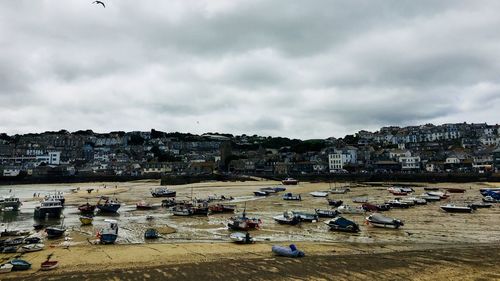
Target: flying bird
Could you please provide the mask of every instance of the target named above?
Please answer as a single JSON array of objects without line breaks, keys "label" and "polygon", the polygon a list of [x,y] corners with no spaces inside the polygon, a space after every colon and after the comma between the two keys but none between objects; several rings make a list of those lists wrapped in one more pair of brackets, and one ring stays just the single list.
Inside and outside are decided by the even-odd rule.
[{"label": "flying bird", "polygon": [[105,9],[105,4],[101,1],[94,1],[93,4],[101,4]]}]

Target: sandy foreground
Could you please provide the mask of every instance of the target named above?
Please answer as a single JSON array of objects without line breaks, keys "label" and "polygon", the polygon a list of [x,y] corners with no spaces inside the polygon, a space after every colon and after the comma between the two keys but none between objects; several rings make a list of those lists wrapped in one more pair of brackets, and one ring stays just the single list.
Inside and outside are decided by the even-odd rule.
[{"label": "sandy foreground", "polygon": [[[68,206],[77,206],[98,195],[114,195],[126,205],[120,212],[119,220],[123,220],[125,238],[121,238],[116,245],[94,245],[96,226],[82,227],[77,224],[69,225],[68,236],[71,242],[59,241],[46,241],[47,249],[38,252],[22,254],[22,258],[32,262],[34,268],[25,272],[2,274],[0,279],[33,280],[93,280],[152,280],[171,279],[190,280],[227,278],[233,280],[345,280],[362,279],[397,280],[500,280],[500,208],[482,209],[473,214],[449,214],[439,210],[439,202],[404,210],[392,210],[384,214],[405,220],[405,226],[400,230],[376,229],[363,224],[364,215],[345,215],[361,225],[361,233],[356,235],[330,232],[324,222],[304,224],[298,227],[277,225],[271,218],[287,210],[312,211],[316,208],[329,209],[325,198],[313,198],[307,194],[312,191],[326,190],[346,184],[302,183],[297,186],[287,186],[287,192],[300,193],[305,200],[298,202],[283,201],[280,195],[263,198],[254,198],[252,193],[261,187],[272,186],[279,183],[266,181],[229,183],[223,182],[211,182],[172,187],[180,198],[194,196],[200,198],[215,194],[235,197],[239,214],[245,206],[249,215],[260,217],[264,222],[262,229],[251,233],[259,242],[253,245],[237,245],[229,242],[229,232],[225,226],[231,214],[213,215],[206,217],[173,217],[167,209],[159,207],[151,211],[136,211],[133,207],[137,201],[144,199],[154,204],[159,204],[162,198],[151,198],[150,189],[158,186],[158,181],[141,181],[125,183],[97,183],[90,185],[79,185],[81,191],[66,195]],[[394,197],[382,186],[352,186],[350,193],[330,196],[353,206],[352,197],[364,196],[377,203]],[[478,190],[487,184],[437,184],[441,187],[459,187],[469,189],[463,194],[453,194],[448,202],[460,203],[480,201],[481,197]],[[300,260],[274,257],[269,248],[275,244],[285,245],[293,243],[306,252],[306,257]],[[156,243],[145,243],[141,239],[144,229],[151,227],[174,229]],[[60,261],[60,268],[50,272],[39,271],[40,264],[50,254],[54,254],[52,259]],[[0,254],[1,260],[6,261],[21,254]],[[153,223],[142,220],[146,213],[156,217]],[[415,186],[416,194],[423,193],[423,186]],[[84,190],[90,187],[97,189],[90,195]]]}]

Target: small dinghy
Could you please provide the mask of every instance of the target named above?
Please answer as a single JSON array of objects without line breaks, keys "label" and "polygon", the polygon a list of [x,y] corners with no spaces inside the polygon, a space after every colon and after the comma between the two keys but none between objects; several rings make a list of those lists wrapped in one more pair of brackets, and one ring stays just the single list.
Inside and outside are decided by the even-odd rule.
[{"label": "small dinghy", "polygon": [[58,261],[51,261],[47,260],[41,263],[41,270],[45,271],[52,270],[58,267],[59,264]]},{"label": "small dinghy", "polygon": [[93,220],[93,217],[89,216],[80,216],[79,219],[82,225],[88,225],[92,224]]},{"label": "small dinghy", "polygon": [[273,217],[273,218],[277,223],[281,224],[292,225],[296,225],[300,223],[301,221],[300,217],[296,215],[290,215],[289,212],[284,211],[283,215]]},{"label": "small dinghy", "polygon": [[255,239],[252,237],[251,237],[249,233],[235,232],[230,235],[230,239],[235,243],[242,244],[250,244],[255,243]]},{"label": "small dinghy", "polygon": [[440,201],[441,199],[441,197],[439,196],[424,194],[425,195],[421,195],[420,198],[426,200],[427,202],[431,202]]},{"label": "small dinghy", "polygon": [[337,207],[341,206],[344,203],[342,202],[344,201],[340,200],[327,199],[330,206]]},{"label": "small dinghy", "polygon": [[318,216],[318,217],[327,218],[333,218],[339,215],[339,212],[336,210],[328,210],[316,209],[315,211]]},{"label": "small dinghy", "polygon": [[427,195],[432,196],[437,196],[441,198],[439,199],[445,199],[449,197],[450,196],[447,193],[443,192],[436,191],[438,192],[427,192]]},{"label": "small dinghy", "polygon": [[39,251],[44,249],[45,245],[41,243],[36,243],[38,244],[31,244],[22,246],[21,249],[24,252],[32,252]]},{"label": "small dinghy", "polygon": [[45,230],[49,239],[53,239],[62,237],[66,230],[65,228],[59,227],[47,227]]},{"label": "small dinghy", "polygon": [[314,197],[326,197],[328,196],[328,192],[316,191],[314,192],[310,192],[309,194]]},{"label": "small dinghy", "polygon": [[338,217],[325,223],[330,227],[331,232],[332,231],[350,232],[355,233],[360,231],[359,226],[358,224],[343,217]]},{"label": "small dinghy", "polygon": [[354,197],[356,198],[352,198],[352,201],[355,203],[366,203],[368,202],[368,198],[366,197]]},{"label": "small dinghy", "polygon": [[388,228],[392,228],[396,229],[405,224],[401,221],[402,220],[386,217],[378,213],[375,213],[366,218],[366,223],[376,227]]},{"label": "small dinghy", "polygon": [[298,180],[291,178],[287,178],[283,180],[282,179],[282,184],[285,185],[296,185],[300,182]]},{"label": "small dinghy", "polygon": [[28,262],[24,260],[20,259],[14,259],[9,262],[13,265],[12,271],[18,271],[27,270],[31,268],[31,263]]},{"label": "small dinghy", "polygon": [[3,246],[5,247],[1,248],[2,251],[0,252],[5,253],[16,253],[18,248],[17,246]]},{"label": "small dinghy", "polygon": [[472,213],[473,210],[474,209],[469,206],[459,206],[451,204],[446,204],[448,205],[441,206],[439,207],[443,210],[447,212],[454,213]]},{"label": "small dinghy", "polygon": [[410,207],[410,204],[408,202],[404,202],[397,200],[390,200],[386,202],[392,207],[390,208],[405,208],[405,209]]},{"label": "small dinghy", "polygon": [[344,194],[350,191],[350,189],[348,188],[343,188],[341,189],[330,189],[329,193],[330,192],[332,194]]},{"label": "small dinghy", "polygon": [[279,192],[286,191],[286,187],[281,186],[277,186],[272,188],[277,192]]},{"label": "small dinghy", "polygon": [[439,187],[424,187],[424,190],[427,191],[438,191],[439,189]]},{"label": "small dinghy", "polygon": [[24,243],[24,238],[20,237],[16,238],[12,238],[4,240],[3,242],[5,246],[16,246]]},{"label": "small dinghy", "polygon": [[9,263],[4,263],[6,264],[1,264],[0,267],[0,273],[7,273],[12,271],[13,267],[13,265]]},{"label": "small dinghy", "polygon": [[415,205],[426,205],[427,203],[427,201],[425,199],[416,197],[408,197],[410,198],[406,198],[406,200],[411,201],[413,201]]},{"label": "small dinghy", "polygon": [[272,252],[279,256],[290,257],[292,258],[303,257],[305,256],[305,253],[297,249],[295,245],[293,244],[291,244],[291,245],[287,247],[274,245],[273,247],[272,245]]},{"label": "small dinghy", "polygon": [[82,214],[90,214],[94,213],[95,209],[96,209],[96,205],[92,205],[87,202],[88,203],[79,206],[78,209]]},{"label": "small dinghy", "polygon": [[465,193],[466,191],[466,189],[460,188],[445,188],[446,191],[450,193]]},{"label": "small dinghy", "polygon": [[264,191],[255,191],[254,194],[256,196],[268,196],[269,194],[268,192]]},{"label": "small dinghy", "polygon": [[152,209],[152,205],[151,204],[146,202],[144,201],[145,200],[141,201],[136,204],[136,208],[139,210],[148,210]]},{"label": "small dinghy", "polygon": [[152,228],[150,228],[146,230],[144,234],[144,239],[155,239],[159,238],[159,233],[156,229]]},{"label": "small dinghy", "polygon": [[41,242],[42,240],[41,238],[36,236],[31,236],[33,237],[28,237],[24,239],[23,243],[26,244],[36,244]]},{"label": "small dinghy", "polygon": [[477,202],[475,203],[471,203],[469,206],[475,209],[480,208],[491,208],[493,205],[490,203],[481,202]]},{"label": "small dinghy", "polygon": [[344,214],[361,214],[365,213],[365,210],[361,207],[353,207],[349,205],[343,205],[339,207],[338,206],[337,210],[339,213]]}]

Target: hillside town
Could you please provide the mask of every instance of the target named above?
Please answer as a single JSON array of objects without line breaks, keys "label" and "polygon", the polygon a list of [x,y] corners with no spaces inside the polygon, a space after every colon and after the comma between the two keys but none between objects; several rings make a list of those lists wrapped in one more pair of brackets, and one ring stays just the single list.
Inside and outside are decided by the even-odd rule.
[{"label": "hillside town", "polygon": [[418,126],[399,127],[395,126],[384,127],[375,132],[363,131],[340,138],[305,140],[272,137],[210,133],[199,135],[180,133],[169,133],[153,130],[146,132],[127,132],[95,133],[91,130],[71,132],[64,131],[9,136],[5,133],[0,135],[0,175],[4,178],[74,176],[130,176],[135,177],[173,175],[208,175],[216,173],[259,175],[307,175],[341,173],[440,173],[453,172],[494,173],[500,171],[500,125],[458,123],[438,125],[429,124]]}]

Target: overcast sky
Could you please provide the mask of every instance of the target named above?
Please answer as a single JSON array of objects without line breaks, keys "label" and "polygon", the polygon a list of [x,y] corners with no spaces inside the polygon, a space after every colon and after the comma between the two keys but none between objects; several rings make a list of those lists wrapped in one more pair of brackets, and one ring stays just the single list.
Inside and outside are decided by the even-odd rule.
[{"label": "overcast sky", "polygon": [[416,1],[252,0],[245,1],[235,0],[104,0],[106,8],[86,0],[57,1],[53,0],[2,0],[0,4],[0,131],[11,134],[64,129],[70,130],[91,129],[98,132],[144,130],[176,131],[197,133],[218,132],[311,138],[339,137],[363,129],[375,130],[383,126],[454,122],[477,122],[500,123],[500,1]]}]

